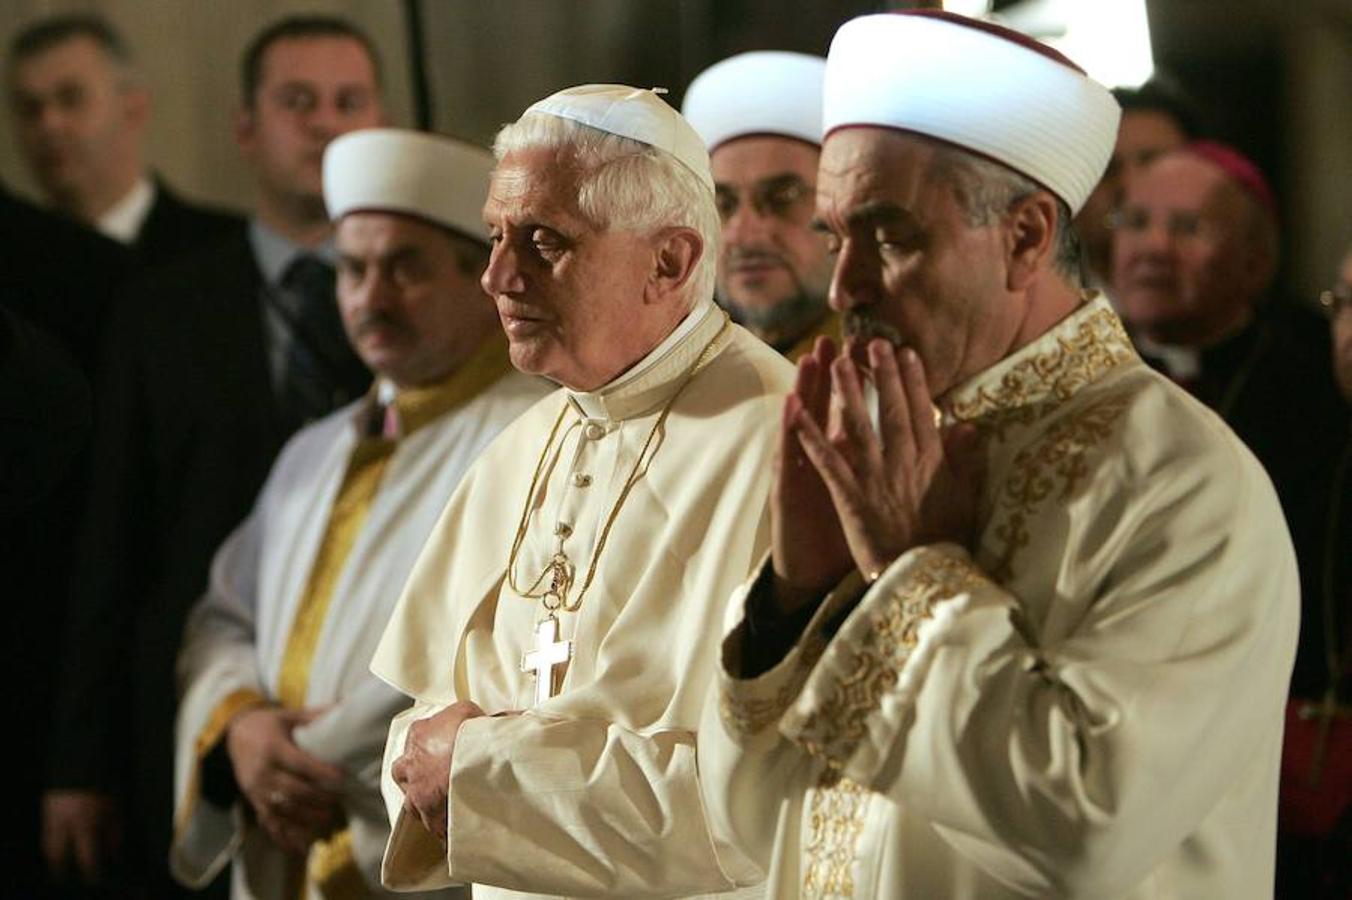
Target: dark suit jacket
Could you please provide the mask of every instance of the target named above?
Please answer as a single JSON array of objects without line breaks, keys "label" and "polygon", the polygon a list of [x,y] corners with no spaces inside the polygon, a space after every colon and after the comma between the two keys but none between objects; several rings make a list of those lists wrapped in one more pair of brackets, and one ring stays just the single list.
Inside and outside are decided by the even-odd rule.
[{"label": "dark suit jacket", "polygon": [[245,219],[233,213],[185,201],[172,191],[162,179],[156,177],[156,200],[144,222],[133,246],[140,264],[148,268],[162,266],[176,262],[186,254],[205,245],[219,243],[233,235],[243,232],[246,227]]},{"label": "dark suit jacket", "polygon": [[[50,748],[43,724],[50,713],[64,602],[58,587],[69,568],[70,524],[79,513],[84,459],[93,418],[88,384],[73,357],[48,335],[0,303],[0,477],[0,571],[6,572],[3,626],[0,630],[0,679],[12,687],[4,693],[2,709],[6,721],[31,723],[25,730],[24,752],[44,760]],[[0,831],[0,871],[5,872],[4,896],[42,897],[47,878],[39,847],[40,783],[25,777],[10,787]]]},{"label": "dark suit jacket", "polygon": [[[5,571],[0,680],[10,685],[1,707],[7,721],[35,723],[25,734],[24,752],[45,760],[49,743],[43,727],[52,706],[66,597],[61,587],[69,570],[74,527],[82,507],[91,413],[87,375],[93,366],[96,334],[129,258],[125,247],[17,198],[0,187],[0,389],[0,547],[0,571]],[[20,778],[11,790],[0,830],[0,869],[4,874],[4,896],[43,896],[46,879],[38,844],[40,783]]]},{"label": "dark suit jacket", "polygon": [[102,319],[132,260],[125,247],[87,228],[43,210],[16,197],[0,186],[0,301],[59,341],[87,371],[93,366]]},{"label": "dark suit jacket", "polygon": [[53,787],[90,787],[121,796],[127,809],[131,876],[151,886],[151,897],[169,892],[166,865],[171,816],[172,736],[175,707],[174,665],[186,612],[204,591],[210,559],[218,545],[248,511],[286,434],[277,417],[268,370],[259,294],[261,278],[244,230],[221,243],[201,250],[128,289],[109,319],[97,393],[90,497],[76,562],[48,782]]}]

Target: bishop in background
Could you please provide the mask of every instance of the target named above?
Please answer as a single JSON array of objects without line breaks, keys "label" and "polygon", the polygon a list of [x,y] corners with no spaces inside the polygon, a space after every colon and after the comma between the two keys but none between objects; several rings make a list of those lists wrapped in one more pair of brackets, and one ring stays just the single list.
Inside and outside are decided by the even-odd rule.
[{"label": "bishop in background", "polygon": [[471,882],[476,899],[533,895],[665,897],[726,891],[758,879],[753,868],[728,868],[701,801],[695,732],[710,685],[726,599],[769,547],[767,500],[778,409],[793,370],[775,351],[729,320],[711,301],[720,228],[708,158],[700,137],[657,93],[613,84],[567,88],[533,105],[497,136],[497,164],[484,212],[494,247],[482,284],[494,298],[517,369],[546,376],[564,386],[504,431],[467,475],[429,539],[374,658],[372,669],[414,703],[390,727],[383,786],[393,826],[384,862],[384,883],[399,890]]}]

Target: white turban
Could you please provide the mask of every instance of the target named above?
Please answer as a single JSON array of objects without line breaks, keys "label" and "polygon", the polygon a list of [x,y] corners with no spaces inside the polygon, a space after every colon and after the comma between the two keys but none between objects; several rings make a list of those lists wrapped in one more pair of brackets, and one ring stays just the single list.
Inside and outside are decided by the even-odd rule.
[{"label": "white turban", "polygon": [[558,92],[531,105],[525,113],[543,113],[570,120],[613,134],[646,144],[673,157],[698,177],[712,194],[714,187],[707,153],[700,137],[681,114],[660,98],[657,91],[612,84],[592,84],[573,87]]},{"label": "white turban", "polygon": [[483,221],[482,210],[495,160],[488,150],[442,136],[402,129],[378,128],[350,132],[333,140],[326,149],[323,161],[324,197],[330,218],[335,221],[350,212],[367,211],[395,212],[416,216],[480,241],[487,241],[488,233]]},{"label": "white turban", "polygon": [[1040,183],[1077,212],[1102,175],[1115,145],[1120,109],[1110,92],[1057,52],[1007,28],[946,13],[913,11],[862,16],[845,23],[837,32],[829,51],[824,92],[824,133],[855,124],[895,128],[933,137],[992,159]]},{"label": "white turban", "polygon": [[710,152],[726,141],[749,135],[780,135],[820,145],[822,136],[822,91],[826,60],[817,56],[784,51],[757,51],[736,55],[715,64],[697,76],[688,88],[681,111],[702,138]]}]

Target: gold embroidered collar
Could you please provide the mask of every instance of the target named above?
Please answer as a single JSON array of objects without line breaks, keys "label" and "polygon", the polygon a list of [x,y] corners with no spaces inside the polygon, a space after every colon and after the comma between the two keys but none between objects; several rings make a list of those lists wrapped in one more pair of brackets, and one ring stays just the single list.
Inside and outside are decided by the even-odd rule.
[{"label": "gold embroidered collar", "polygon": [[1100,294],[1090,299],[1041,337],[950,391],[943,404],[955,420],[967,421],[1047,402],[1062,403],[1119,366],[1138,357],[1124,327],[1104,296]]},{"label": "gold embroidered collar", "polygon": [[[699,304],[672,334],[628,371],[602,388],[592,392],[568,391],[569,400],[584,418],[607,421],[621,421],[643,415],[661,406],[683,383],[691,368],[708,347],[705,361],[713,359],[731,337],[732,329],[718,335],[727,317],[706,300]],[[720,346],[709,347],[717,336]]]}]

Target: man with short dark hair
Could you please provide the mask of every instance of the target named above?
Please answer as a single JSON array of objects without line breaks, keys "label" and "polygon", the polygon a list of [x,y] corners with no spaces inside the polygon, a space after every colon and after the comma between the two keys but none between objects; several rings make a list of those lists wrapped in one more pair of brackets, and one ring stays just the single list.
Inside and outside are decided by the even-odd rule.
[{"label": "man with short dark hair", "polygon": [[94,15],[70,14],[39,21],[20,32],[11,43],[7,63],[7,82],[14,136],[50,207],[136,250],[142,264],[157,265],[172,261],[193,247],[215,240],[243,226],[239,217],[183,201],[158,177],[148,173],[144,154],[145,133],[151,110],[151,97],[124,39],[104,20]]},{"label": "man with short dark hair", "polygon": [[321,157],[331,138],[382,122],[377,66],[359,32],[339,19],[294,19],[264,34],[250,52],[258,71],[236,117],[237,143],[257,176],[259,204],[246,230],[188,256],[129,289],[109,324],[94,443],[96,462],[81,551],[74,564],[74,594],[44,822],[48,855],[54,869],[74,864],[87,880],[106,875],[117,818],[125,816],[127,890],[146,886],[155,897],[177,893],[166,871],[173,717],[173,663],[187,610],[204,590],[212,552],[247,512],[282,442],[296,428],[363,394],[371,377],[346,341],[334,295],[331,230],[322,200]]},{"label": "man with short dark hair", "polygon": [[1111,152],[1118,110],[1109,93],[1060,54],[1002,27],[945,13],[914,12],[856,18],[838,31],[828,57],[816,214],[837,253],[831,299],[850,335],[842,351],[824,339],[799,364],[797,385],[784,404],[776,482],[771,494],[772,557],[738,595],[720,658],[720,689],[700,731],[700,764],[714,821],[767,877],[769,897],[1011,898],[1022,897],[1270,897],[1283,705],[1298,626],[1296,568],[1276,498],[1258,463],[1213,415],[1141,362],[1106,299],[1082,291],[1068,220],[1090,192]]}]

